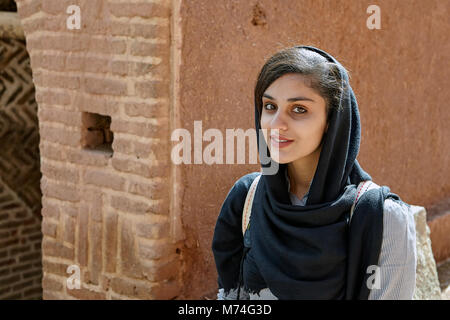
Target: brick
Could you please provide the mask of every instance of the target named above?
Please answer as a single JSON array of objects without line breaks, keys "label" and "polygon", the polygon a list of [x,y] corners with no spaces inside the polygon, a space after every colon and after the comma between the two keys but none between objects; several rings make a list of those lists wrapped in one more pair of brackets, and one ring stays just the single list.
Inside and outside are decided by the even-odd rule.
[{"label": "brick", "polygon": [[9,266],[14,265],[12,264],[16,263],[16,259],[12,258],[11,258],[4,260],[0,260],[0,268],[2,267]]},{"label": "brick", "polygon": [[36,244],[41,243],[42,237],[43,236],[41,232],[37,233],[36,233],[32,235],[29,235],[27,238],[28,240],[33,242],[35,241],[39,241],[34,244]]},{"label": "brick", "polygon": [[87,71],[97,73],[106,73],[110,71],[109,63],[110,65],[109,59],[106,59],[95,57],[68,56],[66,63],[66,71]]},{"label": "brick", "polygon": [[40,277],[42,274],[42,270],[38,269],[40,270],[34,270],[27,272],[23,273],[22,276],[24,279],[29,278],[36,277],[34,276]]},{"label": "brick", "polygon": [[65,202],[60,205],[60,211],[65,215],[67,215],[73,218],[76,218],[78,214],[78,210],[79,206],[78,203]]},{"label": "brick", "polygon": [[170,46],[167,40],[163,43],[151,43],[138,40],[133,40],[130,45],[130,54],[134,56],[142,56],[146,57],[150,56],[157,57],[165,57],[170,55]]},{"label": "brick", "polygon": [[67,31],[66,22],[66,16],[62,16],[51,19],[47,17],[34,18],[29,20],[21,20],[22,27],[27,38],[35,31],[39,30],[40,31]]},{"label": "brick", "polygon": [[45,0],[47,1],[42,1],[42,8],[41,10],[46,13],[52,15],[65,15],[66,13],[67,8],[70,4],[71,3],[66,0],[60,1],[50,0]]},{"label": "brick", "polygon": [[83,300],[105,300],[106,298],[106,293],[104,292],[98,292],[85,288],[82,288],[78,289],[67,289],[67,293],[72,296],[78,299]]},{"label": "brick", "polygon": [[42,261],[43,269],[44,274],[49,273],[61,276],[65,278],[69,277],[69,273],[67,273],[67,269],[69,265],[69,264],[61,262],[53,262],[46,260],[45,261],[45,256]]},{"label": "brick", "polygon": [[35,288],[31,288],[25,291],[24,292],[24,298],[27,298],[31,296],[38,295],[42,295],[42,287],[33,287]]},{"label": "brick", "polygon": [[47,106],[39,108],[38,114],[39,120],[40,121],[55,122],[64,124],[72,127],[81,126],[81,112],[77,111],[63,110],[59,108],[54,108]]},{"label": "brick", "polygon": [[113,39],[97,37],[91,37],[90,35],[89,39],[90,43],[89,44],[89,51],[94,53],[115,54],[125,54],[127,45],[125,40],[117,39]]},{"label": "brick", "polygon": [[87,266],[88,260],[88,238],[89,216],[89,212],[82,209],[82,206],[80,206],[80,210],[78,216],[78,242],[77,251],[78,263],[82,266]]},{"label": "brick", "polygon": [[135,82],[135,90],[138,97],[145,98],[156,98],[169,97],[170,87],[168,81],[148,80],[149,81]]},{"label": "brick", "polygon": [[105,218],[105,272],[116,273],[117,254],[118,232],[118,226],[117,228],[118,218],[116,212],[107,211]]},{"label": "brick", "polygon": [[126,61],[115,60],[111,61],[111,70],[112,74],[124,76],[129,75],[129,63]]},{"label": "brick", "polygon": [[135,281],[131,281],[129,280],[116,277],[115,277],[111,279],[110,284],[111,289],[118,294],[130,297],[134,297],[137,295],[137,291],[138,291],[137,287],[140,286],[139,282]]},{"label": "brick", "polygon": [[114,16],[119,17],[134,17],[136,16],[144,18],[159,17],[163,17],[168,18],[170,15],[170,7],[164,4],[158,3],[141,3],[130,3],[129,4],[123,3],[108,3],[108,9]]},{"label": "brick", "polygon": [[80,200],[79,194],[78,187],[73,185],[67,185],[50,181],[44,176],[41,180],[41,189],[44,196],[66,201],[77,202]]},{"label": "brick", "polygon": [[52,105],[67,105],[71,104],[71,99],[70,95],[66,92],[57,92],[48,90],[44,90],[37,88],[35,96],[35,98],[38,103],[42,103]]},{"label": "brick", "polygon": [[68,130],[65,128],[48,126],[47,124],[40,123],[40,135],[43,140],[70,146],[75,147],[79,147],[81,143],[81,132],[78,130]]},{"label": "brick", "polygon": [[[56,205],[51,203],[44,197],[42,200],[42,216],[46,218],[50,218],[56,220],[60,219],[59,218],[59,207]],[[44,222],[47,219],[43,219]]]},{"label": "brick", "polygon": [[76,164],[93,166],[98,167],[105,167],[108,163],[111,156],[102,152],[83,149],[81,150],[67,150],[66,152],[67,160],[72,163]]},{"label": "brick", "polygon": [[84,188],[82,196],[85,202],[79,209],[89,212],[91,221],[100,222],[103,220],[103,193],[96,188]]},{"label": "brick", "polygon": [[5,294],[9,294],[11,292],[12,288],[10,287],[3,287],[5,288],[0,288],[0,295],[2,298],[3,301],[3,297]]},{"label": "brick", "polygon": [[111,72],[116,75],[132,77],[153,76],[158,75],[164,78],[169,77],[170,71],[170,64],[164,61],[159,63],[140,62],[132,61],[126,61],[116,60],[111,62]]},{"label": "brick", "polygon": [[151,260],[169,256],[175,253],[175,249],[176,249],[174,244],[168,243],[168,240],[163,238],[163,239],[154,240],[142,242],[139,245],[139,253],[142,258]]},{"label": "brick", "polygon": [[[4,268],[0,269],[0,279],[1,279],[10,274],[11,272],[10,273],[10,268]],[[1,295],[1,291],[0,293]]]},{"label": "brick", "polygon": [[133,194],[144,196],[153,200],[160,199],[168,199],[168,194],[169,190],[168,188],[169,182],[165,180],[160,182],[150,181],[148,183],[135,181],[129,181],[129,183],[127,191]]},{"label": "brick", "polygon": [[181,286],[178,281],[174,280],[168,280],[166,281],[160,282],[152,287],[151,292],[152,290],[153,299],[158,300],[171,300],[176,298],[181,292]]},{"label": "brick", "polygon": [[129,155],[134,155],[138,159],[142,159],[147,158],[154,153],[153,149],[156,144],[155,142],[144,143],[116,136],[112,146],[115,152],[123,153]]},{"label": "brick", "polygon": [[41,0],[32,0],[27,2],[21,1],[17,1],[18,11],[18,13],[20,17],[20,19],[24,19],[40,11],[41,9]]},{"label": "brick", "polygon": [[135,117],[159,118],[164,117],[168,118],[169,114],[169,107],[167,103],[163,102],[159,102],[155,103],[128,103],[124,104],[124,108],[125,112],[128,116]]},{"label": "brick", "polygon": [[54,180],[64,181],[68,181],[72,183],[78,183],[79,179],[79,174],[78,169],[73,169],[67,166],[61,167],[59,167],[55,165],[44,161],[41,165],[41,171],[46,177],[51,179]]},{"label": "brick", "polygon": [[141,265],[139,259],[136,255],[137,249],[137,245],[135,235],[132,224],[133,223],[129,220],[125,218],[121,220],[120,237],[120,261],[119,261],[122,272],[125,275],[134,278],[138,278],[142,277]]},{"label": "brick", "polygon": [[126,36],[135,38],[136,37],[141,37],[149,39],[169,39],[170,35],[170,27],[167,25],[158,25],[146,23],[138,23],[116,22],[112,22],[110,25],[110,34],[113,36]]},{"label": "brick", "polygon": [[152,138],[161,137],[168,137],[168,118],[163,118],[158,120],[158,124],[155,124],[147,122],[135,122],[120,120],[113,120],[111,124],[111,130],[114,132],[118,132],[131,134],[136,135],[142,137],[154,137]]},{"label": "brick", "polygon": [[66,215],[64,217],[64,233],[63,240],[73,245],[74,243],[75,245],[75,227],[76,223],[75,219],[72,218]]},{"label": "brick", "polygon": [[181,267],[181,263],[179,258],[175,256],[170,256],[162,259],[156,260],[151,260],[153,261],[147,260],[142,263],[142,271],[148,280],[156,282],[156,281],[160,281],[167,280],[172,278],[177,277]]},{"label": "brick", "polygon": [[66,55],[62,53],[55,54],[49,53],[40,53],[32,52],[30,57],[33,68],[42,68],[47,70],[56,71],[65,71],[66,67]]},{"label": "brick", "polygon": [[90,50],[89,41],[89,37],[73,33],[69,34],[70,33],[62,35],[48,35],[36,37],[32,37],[29,39],[27,39],[27,45],[32,49],[45,50],[49,48],[53,50],[65,51],[70,52],[84,52]]},{"label": "brick", "polygon": [[18,276],[17,274],[15,275],[11,275],[11,276],[0,279],[0,288],[6,286],[10,286],[15,283],[19,281],[20,281],[21,278],[19,274]]},{"label": "brick", "polygon": [[12,268],[12,272],[14,273],[17,272],[21,272],[26,270],[30,270],[33,266],[33,264],[31,263],[27,263],[22,265],[17,265]]},{"label": "brick", "polygon": [[146,164],[132,160],[124,159],[113,158],[112,161],[112,166],[117,170],[122,172],[131,173],[141,176],[149,178],[151,177],[151,173],[154,172],[148,164]]},{"label": "brick", "polygon": [[71,248],[67,247],[61,243],[57,241],[51,239],[47,237],[44,237],[42,244],[42,254],[45,256],[50,256],[59,257],[67,259],[74,259],[74,250]]},{"label": "brick", "polygon": [[130,298],[134,298],[146,300],[153,300],[157,299],[161,300],[168,297],[171,298],[179,294],[180,288],[178,284],[174,287],[172,281],[166,283],[158,284],[151,284],[145,281],[137,281],[130,279],[124,279],[116,277],[111,279],[111,289],[116,293],[122,296]]},{"label": "brick", "polygon": [[23,255],[19,257],[19,262],[27,262],[31,260],[41,259],[41,253],[39,252],[34,252],[32,253],[28,253]]},{"label": "brick", "polygon": [[86,169],[85,174],[84,172],[83,178],[85,183],[107,188],[113,189],[119,191],[124,190],[126,180],[122,177],[118,176],[117,174]]},{"label": "brick", "polygon": [[46,219],[45,218],[42,222],[42,233],[47,236],[54,238],[56,238],[56,231],[58,227],[56,224],[51,222]]},{"label": "brick", "polygon": [[60,149],[62,148],[57,148],[51,145],[47,142],[42,140],[41,138],[40,148],[40,152],[41,158],[42,158],[49,159],[55,160],[64,161],[66,160],[66,156],[64,152]]},{"label": "brick", "polygon": [[36,86],[50,88],[55,88],[70,89],[74,90],[80,88],[80,80],[78,76],[63,76],[48,72],[37,71],[33,73],[33,81]]},{"label": "brick", "polygon": [[101,274],[100,277],[100,283],[101,289],[105,292],[109,291],[111,279],[112,278],[107,275]]},{"label": "brick", "polygon": [[21,221],[8,221],[0,223],[0,230],[3,229],[10,229],[15,228],[21,225],[22,224]]},{"label": "brick", "polygon": [[9,251],[10,251],[10,255],[13,256],[17,254],[17,253],[21,253],[26,252],[31,250],[29,243],[28,245],[24,245],[10,248]]},{"label": "brick", "polygon": [[29,287],[33,285],[33,280],[27,280],[29,281],[22,282],[18,284],[17,284],[13,287],[13,291],[19,291],[21,289]]},{"label": "brick", "polygon": [[75,97],[74,105],[77,106],[80,111],[83,111],[105,115],[113,116],[119,112],[119,103],[106,97],[100,97],[102,98],[94,97],[80,94]]},{"label": "brick", "polygon": [[22,229],[20,233],[21,235],[25,235],[34,234],[39,232],[39,233],[41,232],[41,228],[40,224],[36,224],[37,223],[39,222],[35,221],[35,224],[35,225],[25,228]]},{"label": "brick", "polygon": [[126,197],[122,196],[112,196],[111,199],[111,206],[116,209],[120,210],[124,212],[132,213],[137,214],[143,214],[152,213],[152,210],[154,206],[153,204],[147,202],[132,200]]},{"label": "brick", "polygon": [[64,286],[65,286],[65,279],[63,280],[58,280],[48,276],[49,275],[44,274],[42,282],[42,286],[44,291],[48,290],[53,291],[62,291]]},{"label": "brick", "polygon": [[13,294],[6,296],[2,297],[2,300],[19,300],[23,298],[22,293],[13,293]]},{"label": "brick", "polygon": [[86,92],[94,94],[101,94],[117,96],[122,96],[127,94],[127,82],[123,81],[111,79],[100,78],[86,77],[84,80],[84,87]]},{"label": "brick", "polygon": [[103,251],[102,244],[102,223],[91,223],[89,227],[90,237],[90,243],[89,241],[90,246],[89,273],[89,282],[98,286],[99,282],[99,275],[101,274],[102,266],[102,249]]}]

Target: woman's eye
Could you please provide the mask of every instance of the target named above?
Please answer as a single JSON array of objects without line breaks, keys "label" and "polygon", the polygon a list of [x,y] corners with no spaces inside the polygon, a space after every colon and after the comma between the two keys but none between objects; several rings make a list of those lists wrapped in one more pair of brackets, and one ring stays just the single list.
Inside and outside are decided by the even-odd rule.
[{"label": "woman's eye", "polygon": [[[276,108],[273,104],[269,103],[265,103],[267,104],[264,104],[264,109],[268,111],[274,110]],[[300,111],[295,111],[293,112],[297,114],[301,114],[306,113],[306,111],[303,107],[297,106],[296,107],[292,109],[294,110],[298,109]],[[272,107],[269,107],[270,106]]]},{"label": "woman's eye", "polygon": [[266,107],[269,106],[274,106],[272,104],[268,103],[264,105],[264,109],[269,110],[273,110],[271,109]]},{"label": "woman's eye", "polygon": [[299,112],[294,112],[296,113],[300,113],[301,114],[306,112],[306,110],[304,108],[300,107],[298,107],[298,106],[293,109],[296,110],[294,109],[303,110]]}]

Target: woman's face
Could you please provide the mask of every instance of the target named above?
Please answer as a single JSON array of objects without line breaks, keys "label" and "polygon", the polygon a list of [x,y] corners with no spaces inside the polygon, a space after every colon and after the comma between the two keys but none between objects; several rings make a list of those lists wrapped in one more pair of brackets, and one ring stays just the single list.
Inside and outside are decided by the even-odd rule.
[{"label": "woman's face", "polygon": [[[326,100],[313,89],[308,86],[308,79],[302,75],[293,73],[282,75],[267,88],[262,97],[261,128],[267,130],[263,130],[264,137],[270,151],[272,159],[281,164],[295,161],[301,159],[320,155],[322,138],[327,127]],[[290,142],[278,144],[273,135],[277,135],[275,129],[279,129],[280,140],[290,140]],[[278,156],[271,150],[278,147]]]}]

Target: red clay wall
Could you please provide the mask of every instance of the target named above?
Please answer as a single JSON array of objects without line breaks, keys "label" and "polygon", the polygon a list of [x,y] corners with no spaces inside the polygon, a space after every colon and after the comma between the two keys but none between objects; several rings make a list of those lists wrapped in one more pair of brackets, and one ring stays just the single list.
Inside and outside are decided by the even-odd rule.
[{"label": "red clay wall", "polygon": [[[209,128],[218,128],[225,132],[225,128],[254,128],[253,90],[257,75],[266,59],[283,47],[304,44],[314,45],[334,55],[350,72],[352,86],[358,99],[362,125],[362,141],[358,159],[363,168],[370,173],[376,183],[388,186],[406,202],[427,207],[449,196],[448,156],[450,152],[448,123],[449,119],[448,104],[450,92],[445,86],[449,82],[448,65],[448,16],[450,2],[413,0],[347,1],[312,0],[292,1],[255,0],[247,1],[221,1],[199,0],[194,2],[184,1],[181,10],[183,37],[180,95],[183,127],[192,128],[194,120],[203,120],[203,131]],[[188,238],[198,240],[199,247],[192,246],[192,256],[198,257],[191,264],[188,282],[193,289],[191,295],[196,297],[217,287],[216,280],[217,275],[210,247],[215,222],[222,202],[236,179],[249,172],[259,170],[258,165],[235,165],[190,165],[183,168],[183,178],[191,187],[185,190],[182,211],[184,224],[187,228]],[[381,30],[369,30],[365,24],[370,14],[365,12],[370,4],[377,4],[381,10]]]},{"label": "red clay wall", "polygon": [[[211,250],[213,228],[222,202],[236,179],[249,172],[259,170],[259,165],[171,165],[168,144],[173,128],[187,128],[192,134],[194,120],[202,120],[203,129],[254,128],[253,90],[256,77],[265,60],[282,47],[304,44],[311,44],[330,52],[348,68],[352,77],[351,83],[359,102],[362,125],[362,140],[359,161],[378,184],[387,185],[406,202],[427,207],[446,198],[450,189],[445,164],[449,153],[446,105],[450,95],[445,86],[449,76],[444,73],[445,53],[449,49],[445,31],[449,3],[440,1],[378,1],[381,11],[381,30],[369,30],[366,25],[368,1],[330,1],[326,0],[278,1],[265,0],[239,1],[183,1],[49,0],[20,0],[18,4],[30,54],[39,108],[41,144],[43,207],[43,244],[44,298],[153,299],[196,299],[215,292],[217,276]],[[82,116],[83,111],[111,117],[110,128],[114,134],[113,151],[103,149],[93,152],[84,149],[82,143],[87,128]],[[70,3],[82,7],[82,30],[66,30],[66,10]],[[82,273],[82,290],[69,290],[66,286],[67,266],[80,265]],[[184,230],[179,228],[180,214]]]}]

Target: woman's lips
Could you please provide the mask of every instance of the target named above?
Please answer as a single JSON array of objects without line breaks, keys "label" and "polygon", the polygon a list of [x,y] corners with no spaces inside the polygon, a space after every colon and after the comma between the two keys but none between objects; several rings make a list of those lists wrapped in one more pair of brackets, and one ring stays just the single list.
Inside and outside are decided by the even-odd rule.
[{"label": "woman's lips", "polygon": [[[278,142],[277,140],[272,137],[271,138],[271,144],[275,147],[279,148],[283,148],[289,146],[293,141],[294,143],[294,140],[290,140],[285,142],[280,142],[282,141]],[[282,138],[281,140],[283,140]]]}]

